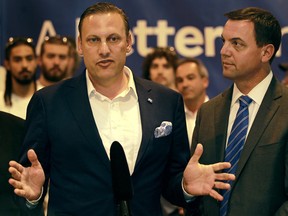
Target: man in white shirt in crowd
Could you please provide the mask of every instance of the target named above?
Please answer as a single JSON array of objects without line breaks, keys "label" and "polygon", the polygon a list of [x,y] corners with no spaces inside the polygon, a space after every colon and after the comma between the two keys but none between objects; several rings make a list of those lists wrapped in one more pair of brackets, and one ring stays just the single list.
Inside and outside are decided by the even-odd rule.
[{"label": "man in white shirt in crowd", "polygon": [[70,45],[67,38],[62,36],[57,35],[55,36],[46,36],[42,44],[39,59],[39,66],[41,71],[39,79],[37,81],[37,88],[38,90],[44,87],[49,86],[58,82],[66,78],[68,71],[68,65],[70,58]]},{"label": "man in white shirt in crowd", "polygon": [[207,69],[201,60],[194,58],[185,58],[180,60],[179,60],[177,65],[176,72],[176,86],[178,90],[182,95],[184,100],[186,121],[188,135],[190,147],[192,142],[192,138],[197,112],[201,105],[209,100],[206,90],[209,85],[209,74]]},{"label": "man in white shirt in crowd", "polygon": [[36,83],[35,81],[37,65],[37,59],[35,49],[32,38],[14,38],[10,37],[6,45],[5,52],[5,57],[4,64],[7,70],[6,75],[5,87],[4,91],[0,92],[1,97],[0,102],[0,110],[6,112],[13,114],[24,119],[26,118],[26,109],[30,100],[32,96],[36,90]]}]

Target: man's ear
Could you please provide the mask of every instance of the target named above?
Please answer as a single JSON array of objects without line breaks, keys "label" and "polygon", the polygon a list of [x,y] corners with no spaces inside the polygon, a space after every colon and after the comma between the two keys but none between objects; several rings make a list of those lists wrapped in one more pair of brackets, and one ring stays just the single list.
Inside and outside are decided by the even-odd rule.
[{"label": "man's ear", "polygon": [[209,79],[207,77],[203,77],[205,78],[202,78],[205,89],[207,89],[209,85]]},{"label": "man's ear", "polygon": [[10,65],[9,61],[5,59],[4,62],[4,67],[7,69],[5,70],[10,70]]},{"label": "man's ear", "polygon": [[261,53],[261,58],[263,62],[269,62],[273,55],[275,51],[275,49],[273,45],[272,44],[268,44],[268,45],[263,46]]},{"label": "man's ear", "polygon": [[130,30],[127,38],[127,42],[126,53],[127,53],[131,52],[132,48],[132,36]]},{"label": "man's ear", "polygon": [[77,41],[77,50],[79,55],[82,56],[83,56],[82,45],[81,39],[79,34]]}]

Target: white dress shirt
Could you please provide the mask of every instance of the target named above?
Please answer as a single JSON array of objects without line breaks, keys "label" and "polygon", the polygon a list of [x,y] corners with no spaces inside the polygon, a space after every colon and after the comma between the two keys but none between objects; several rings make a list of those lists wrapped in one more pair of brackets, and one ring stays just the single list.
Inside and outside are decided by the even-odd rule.
[{"label": "white dress shirt", "polygon": [[[272,79],[273,75],[271,70],[270,73],[257,85],[248,93],[248,96],[253,100],[249,106],[249,121],[247,133],[248,134],[253,123],[260,106],[262,102],[266,92]],[[230,114],[228,124],[227,137],[226,144],[227,146],[228,138],[229,138],[233,123],[234,123],[238,109],[239,109],[239,100],[238,102],[239,97],[243,95],[234,83],[230,112]],[[246,139],[248,136],[247,134]]]},{"label": "white dress shirt", "polygon": [[[191,149],[192,141],[193,132],[195,127],[195,123],[197,115],[197,111],[193,112],[189,110],[186,106],[185,104],[185,116],[186,120],[187,132],[189,141],[189,145]],[[206,94],[205,99],[204,103],[205,101],[206,103],[209,99],[209,98]]]},{"label": "white dress shirt", "polygon": [[114,98],[112,100],[96,91],[88,75],[88,71],[86,71],[87,89],[89,100],[94,118],[96,124],[105,149],[108,156],[110,159],[110,149],[111,145],[114,141],[118,141],[123,147],[126,157],[130,173],[131,175],[134,169],[142,137],[142,131],[138,98],[132,72],[128,67],[124,67],[124,72],[128,79],[128,84],[126,89]]}]

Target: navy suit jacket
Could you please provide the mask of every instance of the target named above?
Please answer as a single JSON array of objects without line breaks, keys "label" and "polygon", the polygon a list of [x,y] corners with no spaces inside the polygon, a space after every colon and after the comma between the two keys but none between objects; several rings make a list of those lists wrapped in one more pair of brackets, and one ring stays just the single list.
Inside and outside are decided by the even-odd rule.
[{"label": "navy suit jacket", "polygon": [[18,216],[26,214],[21,210],[17,204],[14,194],[14,190],[12,186],[8,182],[8,180],[11,176],[8,171],[9,165],[9,160],[17,160],[20,152],[24,136],[24,120],[20,118],[5,112],[0,112],[0,215],[11,216]]},{"label": "navy suit jacket", "polygon": [[[88,97],[85,72],[78,77],[67,80],[59,84],[45,88],[35,93],[28,107],[27,120],[27,132],[22,153],[21,163],[27,165],[26,151],[31,148],[35,149],[47,177],[50,177],[50,188],[48,210],[48,215],[102,215],[109,216],[115,215],[116,207],[112,187],[110,162],[101,140],[91,109]],[[131,178],[134,191],[134,195],[130,203],[132,215],[139,216],[146,216],[161,215],[160,200],[161,192],[169,200],[175,204],[183,206],[185,202],[181,185],[182,175],[190,156],[185,120],[183,101],[181,95],[176,92],[147,80],[134,77],[139,103],[142,127],[142,140],[134,171]],[[162,121],[171,121],[173,128],[171,135],[159,138],[154,138],[154,129],[160,125]]]},{"label": "navy suit jacket", "polygon": [[[288,215],[288,120],[288,89],[280,83],[273,77],[247,137],[238,165],[236,175],[236,179],[232,185],[231,194],[228,206],[228,216],[257,216]],[[233,87],[232,87],[203,105],[198,112],[193,138],[193,148],[199,142],[203,144],[204,148],[204,152],[200,160],[201,163],[208,164],[224,161],[227,131]],[[207,196],[199,197],[200,207],[200,215],[213,216],[218,216],[220,203]]]}]

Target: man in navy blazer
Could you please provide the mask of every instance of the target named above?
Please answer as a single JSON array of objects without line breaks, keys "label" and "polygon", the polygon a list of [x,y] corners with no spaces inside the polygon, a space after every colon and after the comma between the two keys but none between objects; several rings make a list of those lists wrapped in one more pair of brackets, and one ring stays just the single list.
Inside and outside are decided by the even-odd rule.
[{"label": "man in navy blazer", "polygon": [[127,158],[133,189],[133,196],[129,203],[132,215],[143,216],[161,215],[160,198],[161,194],[174,204],[184,207],[188,201],[192,201],[191,195],[208,194],[216,199],[222,200],[222,196],[214,189],[229,189],[229,184],[219,182],[219,180],[234,179],[234,175],[221,174],[216,171],[229,167],[230,163],[222,163],[204,166],[197,164],[203,150],[201,144],[187,166],[190,154],[185,123],[185,117],[182,97],[176,92],[149,81],[135,77],[129,68],[125,66],[126,55],[131,49],[132,42],[127,18],[123,11],[110,3],[98,3],[85,10],[80,19],[78,45],[79,53],[83,55],[85,64],[87,68],[80,76],[41,90],[35,93],[28,107],[27,124],[27,131],[22,151],[21,164],[11,161],[9,170],[13,177],[9,181],[15,188],[15,193],[25,198],[27,207],[31,209],[31,213],[37,214],[46,190],[47,183],[50,178],[48,215],[100,215],[111,216],[117,213],[117,201],[113,193],[111,170],[109,157],[111,143],[117,141],[122,144]]},{"label": "man in navy blazer", "polygon": [[200,160],[201,163],[213,163],[225,160],[225,150],[228,145],[227,141],[239,106],[238,98],[242,95],[248,96],[253,100],[248,107],[249,113],[248,131],[236,170],[236,179],[231,185],[230,197],[227,201],[226,212],[224,202],[219,202],[206,196],[198,197],[200,215],[213,216],[255,216],[288,215],[288,139],[288,89],[275,78],[271,70],[271,63],[280,45],[281,39],[281,27],[275,17],[269,12],[259,8],[251,7],[237,10],[227,13],[228,20],[225,25],[222,33],[223,45],[221,52],[223,75],[233,81],[234,85],[202,106],[198,113],[193,138],[193,144],[194,148],[198,142],[202,143],[205,151]]}]

